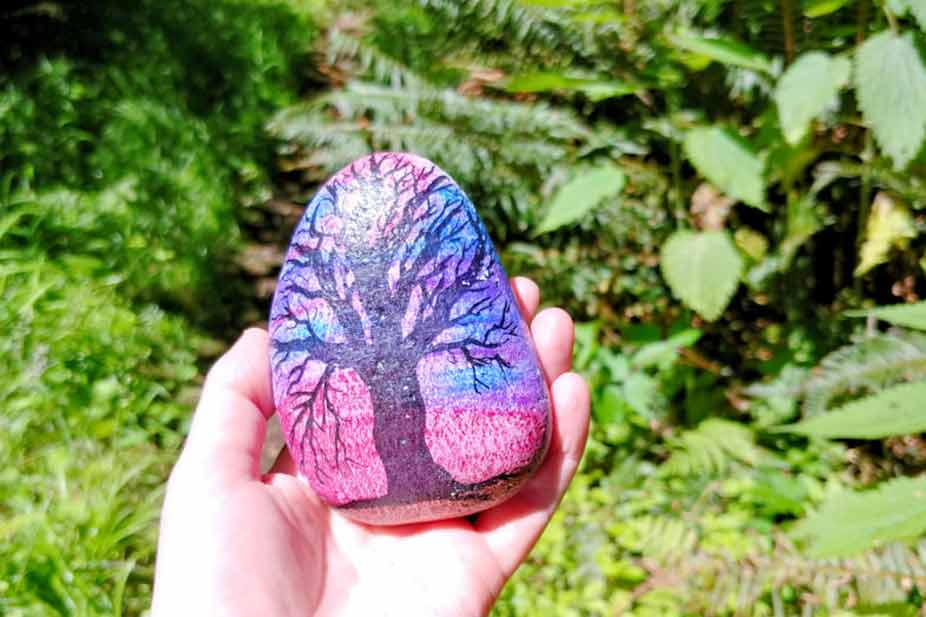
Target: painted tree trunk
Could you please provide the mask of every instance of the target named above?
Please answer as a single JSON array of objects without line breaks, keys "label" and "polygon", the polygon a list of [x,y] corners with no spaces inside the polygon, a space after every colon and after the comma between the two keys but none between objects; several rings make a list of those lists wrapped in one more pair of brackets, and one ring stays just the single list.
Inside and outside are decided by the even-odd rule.
[{"label": "painted tree trunk", "polygon": [[425,436],[426,412],[419,385],[415,362],[393,362],[380,364],[384,368],[365,378],[373,402],[374,422],[373,436],[376,449],[384,465],[387,480],[388,494],[374,501],[379,504],[404,504],[423,499],[436,499],[447,496],[455,483],[450,474],[436,463],[428,449]]}]

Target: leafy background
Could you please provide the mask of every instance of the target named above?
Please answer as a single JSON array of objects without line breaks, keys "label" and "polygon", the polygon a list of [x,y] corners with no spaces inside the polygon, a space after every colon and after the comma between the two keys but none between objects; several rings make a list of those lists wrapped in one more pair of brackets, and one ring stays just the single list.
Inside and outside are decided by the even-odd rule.
[{"label": "leafy background", "polygon": [[926,157],[926,5],[920,0],[415,0],[161,0],[79,2],[16,0],[0,8],[0,458],[0,615],[143,615],[150,596],[157,515],[165,477],[183,439],[204,371],[242,327],[263,321],[284,245],[305,201],[333,170],[372,149],[412,150],[449,170],[478,204],[510,272],[535,277],[548,303],[565,305],[580,322],[575,363],[593,386],[593,432],[580,473],[533,555],[503,592],[496,615],[917,615],[926,589],[926,303]]}]

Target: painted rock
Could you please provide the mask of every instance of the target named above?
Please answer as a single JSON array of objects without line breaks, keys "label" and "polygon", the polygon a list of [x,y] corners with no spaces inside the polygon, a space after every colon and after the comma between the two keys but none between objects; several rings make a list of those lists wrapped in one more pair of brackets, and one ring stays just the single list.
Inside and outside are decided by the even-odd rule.
[{"label": "painted rock", "polygon": [[536,353],[491,239],[470,200],[448,175],[429,161],[409,154],[377,153],[356,161],[333,176],[314,197],[294,233],[279,279],[270,314],[272,380],[275,402],[287,444],[300,473],[322,499],[355,520],[375,524],[399,524],[463,516],[494,506],[514,494],[542,462],[550,439],[550,402]]}]

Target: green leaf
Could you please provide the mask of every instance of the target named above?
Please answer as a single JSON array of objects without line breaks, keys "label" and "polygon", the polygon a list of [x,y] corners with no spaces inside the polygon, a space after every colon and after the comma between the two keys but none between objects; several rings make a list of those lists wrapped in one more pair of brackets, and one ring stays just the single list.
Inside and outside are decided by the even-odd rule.
[{"label": "green leaf", "polygon": [[841,88],[848,83],[852,65],[846,58],[834,57],[822,52],[810,52],[800,56],[786,71],[776,86],[774,97],[778,110],[780,124],[786,140],[793,145],[798,144],[806,133],[810,122],[822,113],[833,100]]},{"label": "green leaf", "polygon": [[512,92],[531,93],[557,91],[582,92],[591,100],[595,102],[611,98],[633,94],[641,88],[636,84],[615,80],[603,80],[573,75],[552,71],[536,71],[513,76],[507,83],[506,90]]},{"label": "green leaf", "polygon": [[669,43],[677,48],[724,64],[738,66],[766,73],[772,73],[772,63],[764,54],[738,41],[728,38],[708,38],[689,33],[677,32],[668,36]]},{"label": "green leaf", "polygon": [[684,140],[684,147],[686,155],[701,174],[727,195],[759,209],[765,209],[764,196],[764,182],[762,177],[763,165],[755,154],[737,138],[719,127],[699,127],[687,131]]},{"label": "green leaf", "polygon": [[631,362],[635,368],[644,368],[657,367],[661,370],[668,370],[677,358],[679,350],[693,346],[700,338],[702,334],[699,329],[686,329],[666,339],[643,345],[633,356]]},{"label": "green leaf", "polygon": [[742,259],[726,231],[697,232],[684,230],[673,233],[663,246],[661,253],[661,271],[673,293],[687,305],[709,321],[715,320],[723,313],[738,285],[743,266]]},{"label": "green leaf", "polygon": [[812,556],[821,558],[853,555],[888,542],[915,538],[926,532],[926,476],[911,478],[897,478],[883,483],[873,490],[861,492],[840,492],[828,498],[817,512],[800,523],[794,532],[796,536],[810,540],[810,551]]},{"label": "green leaf", "polygon": [[781,431],[811,436],[835,439],[878,439],[898,435],[908,435],[926,431],[926,380],[890,388],[879,393],[853,402],[829,412],[792,425],[781,427]]},{"label": "green leaf", "polygon": [[619,194],[625,183],[625,174],[617,167],[609,162],[581,174],[564,185],[555,196],[548,212],[534,234],[539,235],[577,221],[605,199]]},{"label": "green leaf", "polygon": [[768,240],[761,234],[747,227],[741,227],[734,233],[734,240],[737,247],[747,256],[752,260],[756,262],[762,261],[766,255],[768,250]]},{"label": "green leaf", "polygon": [[926,68],[914,41],[912,33],[900,35],[885,31],[868,39],[856,52],[855,83],[860,107],[866,122],[872,129],[876,140],[885,153],[891,157],[897,170],[904,168],[920,149],[926,130]]},{"label": "green leaf", "polygon": [[871,309],[848,311],[844,314],[851,317],[865,317],[870,315],[894,325],[920,330],[926,330],[926,301],[910,304],[904,304],[876,307]]},{"label": "green leaf", "polygon": [[859,262],[854,272],[855,276],[862,276],[876,266],[887,261],[890,250],[894,247],[905,248],[909,239],[916,237],[917,233],[912,216],[905,206],[899,203],[886,193],[879,192],[875,197],[867,223],[865,239],[860,251]]},{"label": "green leaf", "polygon": [[615,424],[625,422],[627,414],[630,410],[628,404],[624,399],[622,389],[614,385],[607,385],[603,389],[601,394],[593,407],[593,416],[596,421],[605,424]]},{"label": "green leaf", "polygon": [[626,402],[631,409],[648,420],[656,419],[658,413],[657,404],[659,397],[658,384],[653,378],[643,372],[637,372],[630,375],[623,385],[623,391]]},{"label": "green leaf", "polygon": [[807,17],[812,18],[821,17],[832,13],[840,9],[847,4],[850,0],[809,0],[802,3],[803,9],[803,14]]}]

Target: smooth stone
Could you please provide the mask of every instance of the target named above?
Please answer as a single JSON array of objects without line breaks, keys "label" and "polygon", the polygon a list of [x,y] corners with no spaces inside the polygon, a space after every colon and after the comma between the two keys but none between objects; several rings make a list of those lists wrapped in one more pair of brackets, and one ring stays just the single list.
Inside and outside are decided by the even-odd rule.
[{"label": "smooth stone", "polygon": [[549,395],[533,343],[491,239],[469,198],[447,174],[428,160],[409,154],[377,153],[358,160],[334,175],[313,198],[294,233],[279,279],[270,314],[272,380],[275,402],[287,444],[300,474],[323,500],[352,519],[373,524],[400,524],[464,516],[492,507],[512,496],[538,468],[550,443],[551,423]]}]

